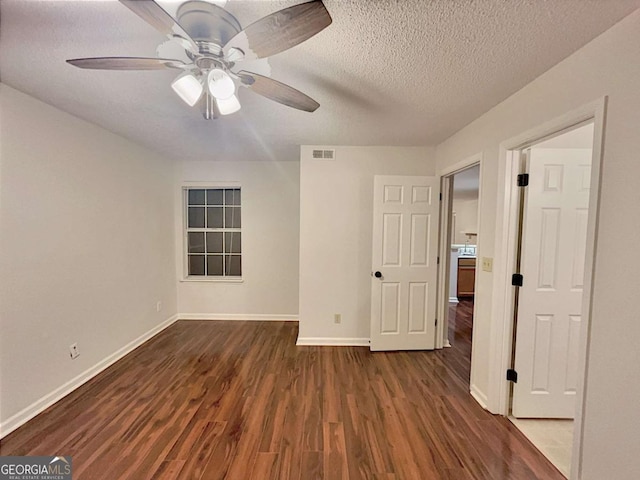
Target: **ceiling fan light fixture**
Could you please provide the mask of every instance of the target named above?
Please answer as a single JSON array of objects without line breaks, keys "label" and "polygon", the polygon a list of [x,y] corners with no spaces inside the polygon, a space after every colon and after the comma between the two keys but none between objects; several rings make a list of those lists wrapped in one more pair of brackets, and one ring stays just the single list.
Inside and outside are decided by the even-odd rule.
[{"label": "ceiling fan light fixture", "polygon": [[181,99],[190,106],[194,106],[203,94],[204,88],[200,80],[190,73],[186,73],[178,77],[171,85],[172,88]]},{"label": "ceiling fan light fixture", "polygon": [[237,97],[234,93],[233,95],[225,99],[215,99],[218,110],[221,115],[228,115],[236,112],[240,110],[241,106]]},{"label": "ceiling fan light fixture", "polygon": [[232,78],[223,70],[217,68],[211,70],[208,75],[207,80],[209,91],[216,99],[223,100],[234,96],[236,88]]}]

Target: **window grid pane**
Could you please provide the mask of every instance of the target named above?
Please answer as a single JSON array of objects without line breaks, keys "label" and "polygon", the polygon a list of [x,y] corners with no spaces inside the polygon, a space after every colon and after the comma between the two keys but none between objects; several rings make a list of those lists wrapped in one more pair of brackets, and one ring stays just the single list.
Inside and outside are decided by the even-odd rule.
[{"label": "window grid pane", "polygon": [[232,206],[225,206],[225,228],[241,228],[241,211],[240,207]]},{"label": "window grid pane", "polygon": [[207,255],[207,276],[223,276],[223,255]]},{"label": "window grid pane", "polygon": [[204,264],[205,256],[203,255],[188,255],[189,263],[189,275],[205,275],[205,262]]},{"label": "window grid pane", "polygon": [[224,228],[223,219],[224,218],[223,211],[224,207],[207,207],[207,228],[211,229]]},{"label": "window grid pane", "polygon": [[225,263],[225,276],[241,276],[241,257],[238,255],[224,255]]},{"label": "window grid pane", "polygon": [[234,253],[241,254],[241,232],[225,232],[224,237],[224,253]]},{"label": "window grid pane", "polygon": [[225,195],[225,205],[240,205],[240,190],[238,189],[226,189],[224,193]]},{"label": "window grid pane", "polygon": [[199,253],[205,253],[205,241],[204,232],[188,232],[188,254]]},{"label": "window grid pane", "polygon": [[241,263],[241,188],[207,188],[205,189],[187,189],[187,253],[187,263],[188,275],[193,276],[224,277],[241,277],[242,273]]},{"label": "window grid pane", "polygon": [[204,228],[205,224],[205,217],[204,219],[205,207],[188,207],[188,228]]},{"label": "window grid pane", "polygon": [[207,189],[206,194],[206,199],[207,205],[223,205],[223,189]]},{"label": "window grid pane", "polygon": [[188,205],[205,205],[205,191],[201,189],[190,189],[188,192]]},{"label": "window grid pane", "polygon": [[223,232],[206,232],[206,245],[207,253],[211,254],[212,253],[223,253]]}]

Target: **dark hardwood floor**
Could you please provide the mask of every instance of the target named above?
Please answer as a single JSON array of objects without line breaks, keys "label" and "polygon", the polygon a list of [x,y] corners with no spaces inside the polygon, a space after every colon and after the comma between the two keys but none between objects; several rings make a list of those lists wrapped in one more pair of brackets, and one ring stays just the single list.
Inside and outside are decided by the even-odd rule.
[{"label": "dark hardwood floor", "polygon": [[75,479],[250,479],[484,479],[560,479],[564,478],[507,419],[486,413],[469,395],[470,310],[464,302],[452,310],[452,348],[434,352],[372,353],[364,347],[296,347],[296,323],[184,321],[178,322],[0,442],[0,455],[72,455]]},{"label": "dark hardwood floor", "polygon": [[447,356],[447,363],[453,374],[457,375],[468,387],[470,380],[471,354],[472,341],[473,311],[474,306],[473,299],[461,299],[458,304],[449,304],[448,333],[448,338],[450,342],[453,353]]}]

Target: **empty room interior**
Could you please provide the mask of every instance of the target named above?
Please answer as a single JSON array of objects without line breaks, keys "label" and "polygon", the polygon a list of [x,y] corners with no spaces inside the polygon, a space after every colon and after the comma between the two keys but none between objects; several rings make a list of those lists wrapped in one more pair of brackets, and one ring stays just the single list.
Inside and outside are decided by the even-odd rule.
[{"label": "empty room interior", "polygon": [[630,380],[640,376],[639,258],[632,245],[640,235],[640,191],[633,179],[640,171],[640,0],[473,1],[211,0],[2,0],[0,12],[0,458],[42,456],[66,463],[76,479],[513,479],[634,480],[640,475],[640,387]]}]

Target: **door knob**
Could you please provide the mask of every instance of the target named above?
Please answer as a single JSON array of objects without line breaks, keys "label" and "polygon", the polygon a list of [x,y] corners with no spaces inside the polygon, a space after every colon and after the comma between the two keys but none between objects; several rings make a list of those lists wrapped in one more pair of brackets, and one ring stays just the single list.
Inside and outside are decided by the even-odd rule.
[{"label": "door knob", "polygon": [[374,275],[376,278],[380,278],[382,277],[382,273],[380,271],[376,271],[374,274]]}]

